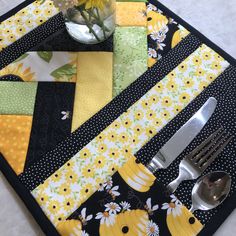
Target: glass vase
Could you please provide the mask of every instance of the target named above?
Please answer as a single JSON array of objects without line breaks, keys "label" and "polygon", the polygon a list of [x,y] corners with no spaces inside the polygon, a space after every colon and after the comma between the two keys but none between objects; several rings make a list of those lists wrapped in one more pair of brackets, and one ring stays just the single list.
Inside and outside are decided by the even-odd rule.
[{"label": "glass vase", "polygon": [[[96,44],[104,41],[114,32],[115,28],[115,0],[98,0],[94,1],[88,0],[89,1],[84,1],[85,3],[81,5],[72,7],[67,9],[64,13],[65,22],[66,28],[71,37],[75,40],[82,43],[89,44]],[[90,6],[86,4],[90,2]]]}]

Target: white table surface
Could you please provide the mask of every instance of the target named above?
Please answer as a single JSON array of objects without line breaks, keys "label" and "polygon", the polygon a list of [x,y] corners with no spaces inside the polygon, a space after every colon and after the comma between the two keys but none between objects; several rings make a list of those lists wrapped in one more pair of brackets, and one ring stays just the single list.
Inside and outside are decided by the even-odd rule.
[{"label": "white table surface", "polygon": [[[236,21],[236,0],[163,0],[159,0],[165,5],[201,32],[231,55],[236,58],[236,29],[235,25]],[[39,227],[30,214],[19,198],[4,178],[0,173],[0,235],[5,236],[38,236],[43,234]],[[234,211],[216,233],[215,236],[220,236],[224,235],[231,236],[236,236],[236,211]],[[8,11],[21,2],[21,0],[0,0],[0,15]]]}]

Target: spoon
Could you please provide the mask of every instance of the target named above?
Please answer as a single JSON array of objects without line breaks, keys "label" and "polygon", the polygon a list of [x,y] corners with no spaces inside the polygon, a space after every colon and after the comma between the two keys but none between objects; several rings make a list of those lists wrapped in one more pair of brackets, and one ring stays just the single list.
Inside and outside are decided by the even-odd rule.
[{"label": "spoon", "polygon": [[197,210],[204,210],[204,211],[212,209],[216,207],[222,203],[225,200],[229,193],[231,185],[231,178],[226,172],[220,171],[215,171],[217,172],[212,172],[198,179],[192,190],[192,205],[190,209],[192,213]]}]

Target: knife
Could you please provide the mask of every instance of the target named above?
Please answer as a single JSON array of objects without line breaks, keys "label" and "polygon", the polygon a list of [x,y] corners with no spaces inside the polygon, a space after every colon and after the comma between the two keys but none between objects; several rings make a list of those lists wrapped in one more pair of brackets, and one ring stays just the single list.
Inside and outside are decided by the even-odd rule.
[{"label": "knife", "polygon": [[198,134],[202,129],[210,118],[216,109],[217,101],[214,97],[210,97],[196,113],[177,131],[167,142],[158,152],[149,163],[147,167],[152,173],[156,172],[159,168],[167,168],[183,151],[193,140]]}]

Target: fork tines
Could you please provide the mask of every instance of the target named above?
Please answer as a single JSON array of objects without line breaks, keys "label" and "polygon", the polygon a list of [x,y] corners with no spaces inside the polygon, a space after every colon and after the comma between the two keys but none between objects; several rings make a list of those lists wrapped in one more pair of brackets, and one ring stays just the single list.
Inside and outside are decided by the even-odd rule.
[{"label": "fork tines", "polygon": [[202,170],[205,170],[215,159],[231,140],[233,136],[224,131],[223,127],[221,127],[212,134],[188,155],[187,154],[186,159],[188,159],[192,162]]}]

